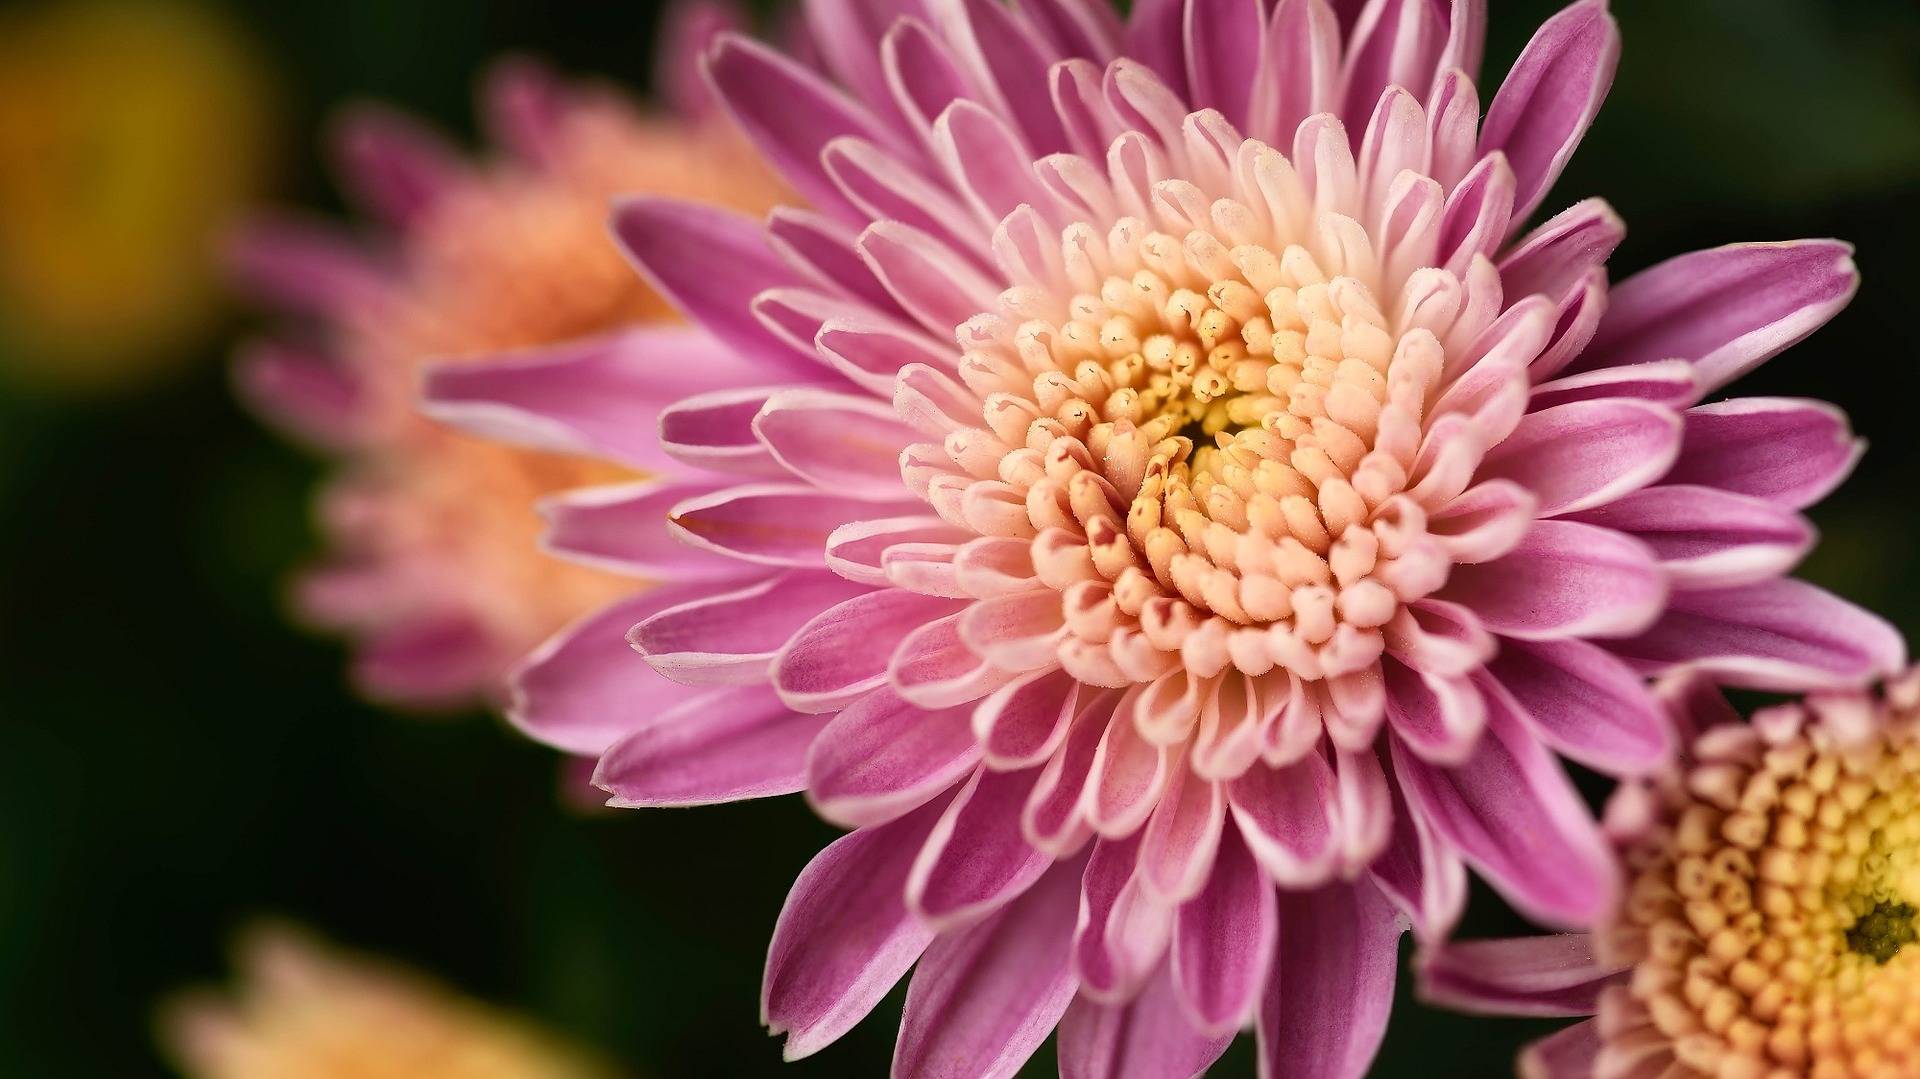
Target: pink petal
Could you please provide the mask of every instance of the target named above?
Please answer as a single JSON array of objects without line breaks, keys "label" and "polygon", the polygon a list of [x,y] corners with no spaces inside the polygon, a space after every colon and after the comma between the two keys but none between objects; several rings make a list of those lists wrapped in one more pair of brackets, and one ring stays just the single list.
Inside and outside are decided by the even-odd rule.
[{"label": "pink petal", "polygon": [[[811,0],[803,6],[810,38],[817,43],[826,65],[856,100],[869,103],[890,103],[884,71],[879,61],[881,41],[897,19],[918,13],[921,6],[911,0]],[[897,113],[890,113],[888,119],[896,119]]]},{"label": "pink petal", "polygon": [[331,137],[343,181],[361,204],[391,224],[402,228],[426,214],[467,171],[457,152],[439,134],[407,116],[380,106],[362,106],[352,108],[339,118]]},{"label": "pink petal", "polygon": [[278,342],[262,341],[245,345],[233,366],[235,393],[253,410],[288,435],[323,449],[345,449],[365,437],[368,418],[363,413],[364,393],[339,360]]},{"label": "pink petal", "polygon": [[626,633],[635,623],[703,594],[703,586],[675,586],[648,590],[617,602],[562,630],[521,661],[510,676],[511,702],[505,713],[512,724],[537,741],[574,754],[597,755],[653,715],[700,695],[700,691],[666,680],[628,647]]},{"label": "pink petal", "polygon": [[706,204],[653,197],[631,197],[615,200],[611,221],[614,236],[640,273],[681,312],[730,348],[768,372],[769,382],[782,373],[817,380],[820,371],[814,357],[799,355],[752,314],[751,304],[763,290],[802,283],[769,246],[760,223],[726,209]]},{"label": "pink petal", "polygon": [[1603,265],[1625,237],[1625,224],[1603,199],[1587,199],[1561,212],[1515,243],[1497,262],[1506,296],[1514,299],[1534,292],[1558,302],[1581,285],[1592,270]]},{"label": "pink petal", "polygon": [[868,269],[860,261],[854,248],[858,233],[846,224],[814,212],[781,205],[769,213],[766,225],[768,243],[786,263],[806,277],[812,285],[838,297],[848,298],[873,308],[875,315],[896,313],[892,302]]},{"label": "pink petal", "polygon": [[1078,860],[1061,864],[990,919],[959,932],[943,935],[928,949],[910,983],[891,1073],[905,1079],[1010,1079],[1046,1039],[1071,1002],[1076,988],[1067,955],[1077,909],[1080,868]]},{"label": "pink petal", "polygon": [[882,60],[894,104],[912,123],[914,130],[923,132],[930,127],[934,119],[954,100],[965,97],[978,98],[968,78],[944,41],[918,19],[904,18],[894,22],[882,42]]},{"label": "pink petal", "polygon": [[481,110],[489,140],[501,144],[516,156],[532,164],[545,165],[552,160],[563,116],[569,104],[568,92],[557,73],[539,61],[512,55],[492,63],[485,74],[481,91]]},{"label": "pink petal", "polygon": [[763,565],[804,567],[824,565],[827,537],[841,524],[866,517],[911,512],[922,504],[903,501],[897,503],[857,500],[798,484],[756,484],[729,488],[682,502],[673,509],[669,525],[684,542],[740,560]]},{"label": "pink petal", "polygon": [[1265,13],[1259,0],[1187,0],[1185,18],[1185,45],[1188,89],[1187,100],[1196,108],[1217,108],[1231,125],[1244,130],[1252,114],[1251,105],[1256,90],[1262,85],[1258,76],[1262,66]]},{"label": "pink petal", "polygon": [[390,274],[352,238],[337,228],[292,217],[256,217],[243,222],[225,239],[223,255],[232,281],[247,294],[303,314],[329,315],[382,303]]},{"label": "pink petal", "polygon": [[1526,1047],[1520,1057],[1518,1069],[1524,1079],[1587,1079],[1592,1076],[1603,1044],[1599,1020],[1587,1020],[1567,1027],[1556,1033],[1537,1040]]},{"label": "pink petal", "polygon": [[1429,822],[1409,809],[1400,782],[1389,783],[1392,823],[1388,844],[1368,868],[1371,881],[1408,917],[1417,939],[1423,943],[1447,939],[1460,918],[1468,895],[1465,867],[1445,839],[1437,835]]},{"label": "pink petal", "polygon": [[1864,440],[1853,438],[1844,413],[1822,402],[1777,398],[1741,398],[1693,407],[1684,414],[1686,431],[1679,460],[1664,482],[1671,484],[1698,484],[1767,499],[1798,510],[1817,502],[1842,482],[1865,450]]},{"label": "pink petal", "polygon": [[1557,752],[1610,775],[1644,775],[1665,762],[1674,748],[1674,737],[1666,717],[1635,670],[1607,652],[1587,642],[1575,640],[1529,642],[1503,639],[1499,654],[1488,666],[1488,672],[1510,696],[1517,712],[1535,734]]},{"label": "pink petal", "polygon": [[744,29],[745,13],[729,0],[690,0],[667,8],[657,32],[653,85],[654,92],[667,103],[674,115],[709,123],[717,103],[699,63],[721,36]]},{"label": "pink petal", "polygon": [[1668,408],[1641,401],[1617,399],[1571,402],[1528,413],[1509,437],[1489,453],[1478,476],[1514,479],[1538,496],[1537,514],[1551,516],[1603,505],[1651,483],[1669,470],[1681,449],[1681,418]]},{"label": "pink petal", "polygon": [[585,489],[547,498],[536,505],[549,524],[541,542],[542,549],[572,561],[630,575],[678,581],[734,577],[756,572],[748,565],[681,542],[666,528],[669,509],[685,500],[713,492],[715,485],[650,481]]},{"label": "pink petal", "polygon": [[784,698],[798,710],[820,712],[837,710],[886,683],[887,665],[895,643],[919,627],[953,613],[959,605],[953,601],[923,596],[891,587],[858,595],[823,611],[797,630],[774,663],[772,675]]},{"label": "pink petal", "polygon": [[922,849],[907,885],[907,905],[936,928],[946,929],[971,922],[1003,906],[1029,888],[1053,862],[1053,857],[1032,847],[1022,835],[1021,810],[1032,790],[1039,771],[1001,772],[979,769],[961,789]]},{"label": "pink petal", "polygon": [[1678,256],[1636,275],[1612,288],[1608,311],[1592,344],[1577,362],[1584,368],[1614,366],[1676,357],[1694,362],[1704,394],[1722,387],[1811,334],[1847,305],[1859,284],[1851,246],[1832,239],[1739,244]]},{"label": "pink petal", "polygon": [[1604,0],[1580,0],[1544,23],[1518,58],[1488,108],[1479,143],[1482,154],[1504,151],[1519,182],[1514,221],[1524,221],[1543,200],[1597,113],[1612,81],[1619,56],[1619,33]]},{"label": "pink petal", "polygon": [[821,150],[835,138],[852,134],[889,146],[898,142],[869,111],[803,65],[763,45],[735,35],[725,35],[707,57],[707,75],[726,109],[768,162],[812,207],[852,220],[858,213],[844,200],[821,164]]},{"label": "pink petal", "polygon": [[1168,903],[1181,903],[1198,894],[1208,881],[1227,814],[1225,793],[1222,784],[1202,779],[1189,768],[1178,768],[1144,830],[1139,857],[1141,882],[1149,894]]},{"label": "pink petal", "polygon": [[925,708],[939,708],[974,702],[1015,679],[1018,673],[998,668],[971,650],[960,631],[963,620],[981,605],[976,603],[965,612],[918,627],[900,641],[888,666],[888,680],[903,697]]},{"label": "pink petal", "polygon": [[1120,51],[1122,56],[1145,65],[1167,82],[1177,93],[1186,90],[1186,66],[1183,48],[1186,0],[1140,0],[1131,6],[1126,33]]},{"label": "pink petal", "polygon": [[933,939],[935,934],[907,911],[903,899],[906,880],[915,856],[945,807],[938,801],[892,823],[852,832],[824,848],[800,873],[784,904],[772,936],[761,995],[762,1020],[775,1034],[788,1033],[784,1054],[789,1061],[808,1056],[836,1040],[877,1005]]},{"label": "pink petal", "polygon": [[774,480],[791,479],[791,475],[754,432],[753,421],[770,398],[784,390],[779,386],[759,386],[693,394],[678,400],[659,412],[656,435],[660,450],[675,462],[692,470],[722,472],[738,476]]},{"label": "pink petal", "polygon": [[827,820],[851,828],[884,823],[916,808],[957,783],[977,766],[981,756],[969,725],[969,708],[927,711],[909,704],[884,687],[859,698],[828,722],[806,754],[805,785],[809,802]]},{"label": "pink petal", "polygon": [[1083,995],[1075,999],[1060,1022],[1058,1041],[1059,1064],[1061,1079],[1193,1079],[1203,1074],[1224,1052],[1234,1037],[1231,1031],[1209,1036],[1194,1028],[1181,1009],[1165,967],[1132,1001],[1122,1004],[1097,1004]]},{"label": "pink petal", "polygon": [[1083,876],[1080,910],[1073,946],[1074,969],[1082,994],[1102,1003],[1115,1003],[1132,998],[1160,963],[1171,934],[1173,909],[1143,892],[1138,877],[1138,837],[1096,841]]},{"label": "pink petal", "polygon": [[1079,702],[1079,683],[1063,672],[1055,669],[1038,671],[1010,683],[980,701],[973,712],[971,727],[990,765],[999,769],[1024,768],[1044,763],[1065,740]]},{"label": "pink petal", "polygon": [[821,717],[794,713],[764,684],[718,688],[652,715],[604,752],[592,782],[613,795],[607,804],[627,808],[707,805],[794,793],[804,788],[807,748],[826,722]]},{"label": "pink petal", "polygon": [[781,463],[797,476],[821,488],[856,497],[899,498],[905,493],[900,476],[899,453],[913,440],[913,433],[898,422],[889,406],[870,397],[803,389],[785,391],[771,397],[753,421],[754,432]]},{"label": "pink petal", "polygon": [[1336,814],[1335,776],[1321,755],[1315,752],[1281,769],[1258,763],[1227,785],[1228,800],[1241,837],[1272,879],[1289,888],[1310,888],[1325,882],[1336,870],[1339,858],[1339,824]]},{"label": "pink petal", "polygon": [[1642,636],[1610,643],[1610,648],[1645,671],[1661,671],[1681,664],[1707,674],[1727,685],[1781,691],[1847,687],[1894,674],[1905,666],[1905,646],[1898,631],[1878,616],[1807,583],[1792,579],[1776,579],[1733,588],[1677,591],[1666,614]]},{"label": "pink petal", "polygon": [[977,314],[994,308],[998,292],[992,283],[930,235],[895,221],[882,221],[867,228],[859,242],[859,252],[896,301],[930,333],[950,339],[956,326]]},{"label": "pink petal", "polygon": [[1562,376],[1535,385],[1528,405],[1534,411],[1572,402],[1597,399],[1626,398],[1642,400],[1679,409],[1698,399],[1699,389],[1693,366],[1685,361],[1675,359],[1600,369]]},{"label": "pink petal", "polygon": [[1178,908],[1171,961],[1173,974],[1183,1008],[1202,1030],[1225,1035],[1237,1030],[1251,1016],[1272,963],[1277,934],[1275,889],[1241,838],[1237,827],[1227,826],[1222,833],[1218,854],[1203,891]]},{"label": "pink petal", "polygon": [[1445,45],[1447,29],[1444,19],[1429,0],[1376,0],[1368,4],[1349,36],[1342,118],[1352,127],[1359,130],[1386,88],[1397,85],[1423,94],[1432,86],[1439,57]]},{"label": "pink petal", "polygon": [[1256,1018],[1262,1075],[1307,1079],[1360,1079],[1368,1070],[1384,1035],[1392,1004],[1400,928],[1391,905],[1365,879],[1352,882],[1337,882],[1308,891],[1282,891],[1279,906],[1279,949]]},{"label": "pink petal", "polygon": [[732,591],[713,594],[711,587],[700,590],[698,597],[659,611],[633,625],[627,641],[658,671],[676,682],[689,685],[740,684],[765,678],[781,648],[816,614],[871,590],[824,572],[795,572],[770,576]]},{"label": "pink petal", "polygon": [[685,383],[657,375],[662,368],[700,369],[719,386],[748,373],[737,356],[711,337],[683,328],[646,328],[611,337],[585,340],[491,358],[450,360],[429,365],[424,372],[420,410],[430,418],[488,438],[557,452],[595,455],[648,471],[672,468],[674,461],[662,452],[654,430],[661,409]]},{"label": "pink petal", "polygon": [[1611,908],[1619,884],[1611,849],[1562,769],[1525,728],[1503,694],[1488,694],[1489,728],[1467,763],[1453,768],[1434,767],[1394,744],[1392,760],[1411,807],[1525,915],[1546,925],[1589,926]]},{"label": "pink petal", "polygon": [[352,661],[351,676],[356,688],[371,699],[413,708],[440,709],[464,706],[497,690],[498,674],[510,657],[502,654],[502,644],[472,618],[455,614],[446,616],[428,616],[387,626],[361,644]]},{"label": "pink petal", "polygon": [[1515,938],[1448,942],[1422,952],[1418,965],[1421,995],[1426,1000],[1449,1008],[1481,1014],[1553,1017],[1594,1015],[1598,1010],[1600,992],[1619,973],[1602,965],[1596,957],[1593,937],[1582,933]]},{"label": "pink petal", "polygon": [[1391,729],[1406,746],[1427,761],[1443,764],[1456,764],[1470,757],[1486,723],[1486,702],[1468,678],[1461,675],[1443,676],[1414,671],[1400,663],[1391,661],[1382,664],[1386,687],[1386,716]]},{"label": "pink petal", "polygon": [[[1253,130],[1251,134],[1283,147],[1307,116],[1337,109],[1341,74],[1341,38],[1338,23],[1324,0],[1283,0],[1273,6],[1266,34],[1267,63],[1260,76],[1278,84],[1271,131]],[[1140,55],[1129,48],[1128,55]]]},{"label": "pink petal", "polygon": [[1165,788],[1174,765],[1168,747],[1151,743],[1141,735],[1132,717],[1133,700],[1124,700],[1112,722],[1107,724],[1091,766],[1082,806],[1086,821],[1101,835],[1111,837],[1127,836],[1144,824]]},{"label": "pink petal", "polygon": [[1504,635],[1529,639],[1552,639],[1589,636],[1624,636],[1639,632],[1658,618],[1667,598],[1667,583],[1650,550],[1637,541],[1616,532],[1572,521],[1537,521],[1518,547],[1497,561],[1456,567],[1441,595],[1472,610],[1489,629]]},{"label": "pink petal", "polygon": [[1580,514],[1577,519],[1633,535],[1653,550],[1677,588],[1724,587],[1755,582],[1784,574],[1800,561],[1815,541],[1814,529],[1802,516],[1772,502],[1707,487],[1684,485],[1663,485],[1642,490]]},{"label": "pink petal", "polygon": [[956,0],[932,8],[958,54],[968,61],[985,84],[996,88],[1010,118],[1018,125],[1035,157],[1066,149],[1066,139],[1057,114],[1052,108],[1048,82],[1048,69],[1061,57],[1054,53],[1042,35],[1036,33],[1022,12],[991,0]]},{"label": "pink petal", "polygon": [[954,353],[943,349],[931,338],[902,324],[884,323],[877,319],[836,318],[824,323],[816,338],[816,345],[826,363],[845,377],[871,392],[885,395],[893,393],[896,376],[904,369],[917,365],[931,369],[952,368]]},{"label": "pink petal", "polygon": [[1077,848],[1089,835],[1083,807],[1092,784],[1092,765],[1111,721],[1114,697],[1110,692],[1082,692],[1081,710],[1066,738],[1043,767],[1022,816],[1023,833],[1031,844],[1060,856]]},{"label": "pink petal", "polygon": [[854,521],[836,528],[828,537],[825,552],[827,567],[846,579],[876,586],[888,584],[888,579],[883,561],[887,551],[895,546],[952,545],[968,538],[969,534],[932,515],[923,514]]}]

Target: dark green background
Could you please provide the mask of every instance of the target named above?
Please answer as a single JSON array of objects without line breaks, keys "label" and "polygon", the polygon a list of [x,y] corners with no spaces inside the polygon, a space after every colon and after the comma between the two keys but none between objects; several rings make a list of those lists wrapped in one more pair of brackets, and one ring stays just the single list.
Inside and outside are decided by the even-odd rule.
[{"label": "dark green background", "polygon": [[[287,914],[351,944],[395,955],[544,1021],[652,1076],[864,1075],[884,1072],[899,999],[818,1058],[786,1069],[755,1021],[763,945],[791,877],[832,833],[795,800],[692,811],[577,816],[555,805],[553,757],[482,716],[430,723],[384,716],[343,692],[339,648],[284,627],[277,604],[285,572],[314,549],[305,506],[321,466],[262,432],[229,401],[219,341],[193,375],[140,395],[80,404],[0,389],[0,1075],[134,1077],[159,1069],[148,1032],[151,1001],[181,983],[224,977],[229,930],[256,913]],[[1863,292],[1829,329],[1742,384],[1743,391],[1823,396],[1845,406],[1874,447],[1857,476],[1815,512],[1826,541],[1804,572],[1913,629],[1920,621],[1913,483],[1920,475],[1915,335],[1920,313],[1920,12],[1910,0],[1616,0],[1626,51],[1611,101],[1549,206],[1604,194],[1631,225],[1615,277],[1681,251],[1728,241],[1836,235],[1858,243]],[[362,0],[290,5],[259,0],[230,6],[271,54],[291,96],[289,200],[333,203],[306,134],[330,106],[349,96],[383,97],[469,130],[468,86],[487,57],[514,48],[638,82],[650,60],[651,5]],[[1503,1074],[1515,1045],[1547,1025],[1444,1017],[1403,1002],[1376,1071],[1379,1076]],[[1488,72],[1503,71],[1552,0],[1495,0]],[[1511,924],[1482,890],[1470,929],[1496,932]],[[1251,1075],[1246,1039],[1217,1072]]]}]

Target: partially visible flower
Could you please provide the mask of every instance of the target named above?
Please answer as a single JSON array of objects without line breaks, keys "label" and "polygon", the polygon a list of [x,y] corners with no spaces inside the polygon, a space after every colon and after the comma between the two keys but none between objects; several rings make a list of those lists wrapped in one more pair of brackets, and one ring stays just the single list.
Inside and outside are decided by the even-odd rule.
[{"label": "partially visible flower", "polygon": [[113,390],[134,385],[195,355],[221,306],[214,236],[243,205],[259,195],[272,161],[274,87],[253,44],[206,4],[105,2],[22,5],[0,14],[0,378],[74,390]]},{"label": "partially visible flower", "polygon": [[339,951],[289,927],[266,924],[244,935],[239,950],[240,983],[231,997],[208,990],[187,992],[164,1004],[158,1028],[163,1047],[190,1079],[611,1079],[612,1070],[521,1019],[463,997],[416,974],[378,960]]},{"label": "partially visible flower", "polygon": [[[320,507],[331,556],[301,582],[296,605],[306,618],[357,637],[356,682],[374,698],[417,707],[463,704],[494,695],[509,664],[565,623],[632,589],[629,582],[597,569],[558,562],[540,553],[534,501],[559,489],[632,476],[634,459],[607,466],[566,453],[508,448],[442,428],[416,415],[415,401],[425,361],[473,358],[463,377],[510,382],[527,374],[502,351],[562,343],[586,355],[603,349],[625,328],[678,321],[668,305],[633,275],[604,230],[611,197],[620,192],[658,192],[758,212],[776,199],[781,189],[709,109],[683,71],[674,83],[675,112],[642,113],[608,88],[564,84],[524,62],[508,62],[489,79],[482,105],[500,156],[472,163],[405,118],[368,107],[343,118],[337,139],[348,186],[382,226],[366,239],[305,222],[269,218],[244,231],[235,247],[242,283],[299,316],[286,330],[243,351],[239,389],[262,412],[343,459]],[[675,51],[700,46],[717,26],[713,11],[690,7],[670,35]],[[667,337],[692,340],[697,332],[673,327]]]},{"label": "partially visible flower", "polygon": [[[854,829],[804,869],[773,932],[763,1016],[798,1057],[841,1036],[915,964],[894,1061],[903,1076],[1010,1076],[1056,1025],[1068,1075],[1192,1075],[1251,1022],[1267,1074],[1357,1075],[1368,1066],[1390,1008],[1401,914],[1429,939],[1452,927],[1470,864],[1523,909],[1557,925],[1586,926],[1611,904],[1617,876],[1603,838],[1551,751],[1618,773],[1651,769],[1671,750],[1668,728],[1641,675],[1691,663],[1735,681],[1789,687],[1857,683],[1903,662],[1898,635],[1869,614],[1785,575],[1813,539],[1798,513],[1844,477],[1859,447],[1831,407],[1785,399],[1699,402],[1838,312],[1856,285],[1846,246],[1830,241],[1730,247],[1673,260],[1609,291],[1604,266],[1623,225],[1595,199],[1525,231],[1610,85],[1619,41],[1603,3],[1578,2],[1541,28],[1483,111],[1476,82],[1483,10],[1473,1],[1377,0],[1336,10],[1320,0],[1139,2],[1124,27],[1101,2],[812,3],[821,60],[846,88],[760,46],[726,39],[708,59],[722,101],[814,211],[779,210],[761,223],[657,198],[626,203],[615,225],[642,272],[726,347],[697,393],[658,414],[661,441],[687,477],[558,501],[551,546],[683,582],[613,608],[537,654],[516,683],[521,724],[561,748],[602,755],[597,779],[621,806],[682,805],[804,791],[823,816]],[[589,442],[654,421],[655,395],[557,357],[541,382],[433,387],[436,409],[469,408],[503,433]],[[617,637],[627,626],[654,671],[638,670]]]},{"label": "partially visible flower", "polygon": [[1649,780],[1623,785],[1608,807],[1608,822],[1629,880],[1621,900],[1592,935],[1458,942],[1433,950],[1422,962],[1422,989],[1436,1002],[1493,1014],[1545,1016],[1598,1015],[1535,1044],[1523,1057],[1523,1072],[1536,1077],[1812,1077],[1842,1079],[1920,1075],[1920,859],[1920,668],[1887,684],[1884,694],[1830,693],[1760,710],[1745,724],[1718,692],[1694,677],[1676,677],[1662,688],[1690,744],[1675,765]]}]

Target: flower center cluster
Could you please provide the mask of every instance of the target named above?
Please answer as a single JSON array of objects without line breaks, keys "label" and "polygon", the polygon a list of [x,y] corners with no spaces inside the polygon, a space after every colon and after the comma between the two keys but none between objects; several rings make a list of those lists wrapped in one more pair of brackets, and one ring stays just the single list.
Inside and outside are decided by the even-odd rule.
[{"label": "flower center cluster", "polygon": [[1824,728],[1787,731],[1774,715],[1751,728],[1729,728],[1709,736],[1701,762],[1663,794],[1666,822],[1628,855],[1637,873],[1621,921],[1603,937],[1604,946],[1636,966],[1628,998],[1609,1002],[1613,1022],[1655,1027],[1683,1065],[1702,1075],[1767,1075],[1782,1070],[1821,1076],[1912,1075],[1920,1068],[1920,949],[1912,948],[1920,899],[1920,740],[1910,719],[1859,741],[1843,740]]}]

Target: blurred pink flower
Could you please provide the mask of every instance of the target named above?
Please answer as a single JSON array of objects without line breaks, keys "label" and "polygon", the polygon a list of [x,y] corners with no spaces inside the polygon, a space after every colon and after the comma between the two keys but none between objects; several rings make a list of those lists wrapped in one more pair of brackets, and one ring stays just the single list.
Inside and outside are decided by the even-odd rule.
[{"label": "blurred pink flower", "polygon": [[1920,902],[1920,671],[1910,671],[1889,685],[1883,696],[1836,691],[1761,710],[1746,724],[1704,679],[1681,674],[1663,686],[1667,704],[1690,744],[1673,765],[1647,780],[1623,785],[1608,806],[1608,824],[1630,883],[1594,933],[1451,943],[1422,957],[1422,991],[1436,1002],[1482,1013],[1535,1016],[1598,1016],[1537,1042],[1522,1057],[1523,1074],[1544,1077],[1807,1075],[1836,1077],[1911,1075],[1920,1072],[1920,1048],[1914,1041],[1914,1009],[1920,1005],[1920,949],[1912,948]]},{"label": "blurred pink flower", "polygon": [[1373,1056],[1391,1005],[1400,911],[1424,938],[1443,937],[1457,916],[1470,863],[1522,910],[1551,923],[1587,926],[1613,903],[1617,874],[1603,838],[1550,750],[1618,774],[1652,769],[1669,753],[1669,731],[1641,676],[1685,663],[1749,686],[1854,684],[1903,662],[1898,636],[1871,615],[1784,575],[1813,539],[1798,511],[1840,482],[1860,449],[1831,407],[1793,400],[1699,401],[1824,323],[1855,289],[1847,248],[1829,241],[1732,247],[1681,257],[1608,292],[1603,265],[1622,229],[1604,203],[1584,202],[1523,233],[1610,85],[1618,38],[1603,3],[1577,3],[1541,28],[1481,115],[1479,2],[1285,0],[1145,0],[1124,25],[1098,2],[812,4],[822,74],[758,45],[725,38],[707,58],[719,98],[811,210],[777,209],[766,223],[652,197],[623,203],[614,227],[647,279],[714,335],[705,353],[640,332],[599,353],[526,360],[527,379],[451,367],[430,375],[432,410],[532,444],[590,445],[672,475],[555,501],[549,547],[677,583],[620,603],[539,651],[516,678],[514,716],[535,738],[599,760],[614,806],[686,805],[803,791],[827,819],[854,828],[802,872],[773,935],[763,1015],[797,1058],[837,1039],[915,965],[894,1063],[902,1076],[1010,1076],[1058,1024],[1065,1075],[1192,1075],[1252,1020],[1267,1075],[1359,1075]]},{"label": "blurred pink flower", "polygon": [[[487,82],[481,105],[499,156],[472,162],[408,119],[374,107],[343,116],[335,141],[347,187],[378,224],[369,236],[284,216],[259,218],[236,238],[233,259],[240,284],[294,317],[269,339],[242,350],[237,377],[241,396],[280,426],[340,457],[341,469],[325,490],[320,515],[330,554],[299,583],[295,606],[305,620],[349,632],[359,642],[354,681],[375,699],[416,707],[463,705],[495,697],[510,663],[564,624],[633,589],[630,579],[542,555],[533,500],[558,490],[631,477],[630,469],[565,452],[520,450],[441,428],[415,413],[421,366],[430,359],[496,357],[504,350],[567,343],[589,348],[608,333],[636,324],[655,325],[667,339],[692,338],[670,306],[634,276],[604,231],[610,199],[618,192],[653,191],[759,212],[779,199],[781,189],[683,71],[666,85],[675,111],[644,115],[610,88],[566,84],[527,62],[500,64]],[[670,35],[672,54],[705,46],[719,22],[708,9],[688,8]]]}]

